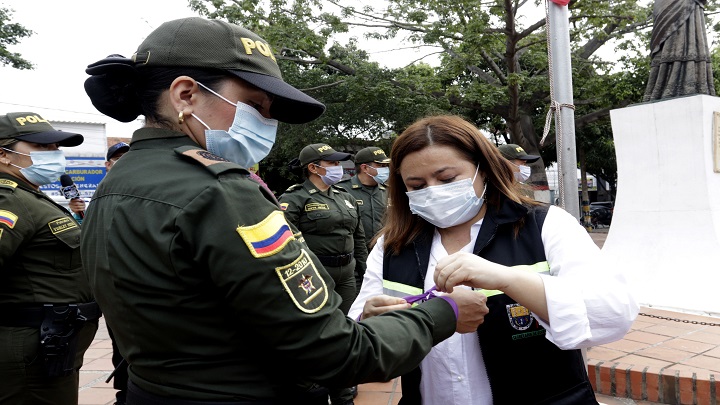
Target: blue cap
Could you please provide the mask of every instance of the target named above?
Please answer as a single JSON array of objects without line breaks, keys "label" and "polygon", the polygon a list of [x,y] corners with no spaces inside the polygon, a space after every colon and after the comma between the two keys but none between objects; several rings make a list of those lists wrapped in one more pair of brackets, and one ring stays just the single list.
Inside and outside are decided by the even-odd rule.
[{"label": "blue cap", "polygon": [[106,160],[110,160],[116,153],[123,152],[123,153],[128,151],[130,147],[127,143],[123,142],[119,142],[119,143],[112,145],[108,150]]}]

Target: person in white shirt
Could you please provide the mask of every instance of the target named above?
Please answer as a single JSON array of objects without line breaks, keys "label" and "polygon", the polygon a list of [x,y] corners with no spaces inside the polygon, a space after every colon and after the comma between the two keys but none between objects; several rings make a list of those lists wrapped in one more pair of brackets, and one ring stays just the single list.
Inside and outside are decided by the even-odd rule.
[{"label": "person in white shirt", "polygon": [[402,376],[403,404],[591,404],[596,402],[580,349],[621,339],[629,329],[639,310],[621,269],[604,267],[600,260],[599,249],[574,217],[558,207],[541,204],[523,195],[511,169],[499,152],[472,124],[457,116],[433,116],[416,121],[396,139],[392,148],[389,185],[391,204],[380,238],[369,256],[361,290],[348,315],[360,320],[385,312],[409,308],[413,302],[426,300],[458,288],[473,288],[488,296],[487,304],[490,311],[476,333],[453,336],[433,349],[417,369]]}]

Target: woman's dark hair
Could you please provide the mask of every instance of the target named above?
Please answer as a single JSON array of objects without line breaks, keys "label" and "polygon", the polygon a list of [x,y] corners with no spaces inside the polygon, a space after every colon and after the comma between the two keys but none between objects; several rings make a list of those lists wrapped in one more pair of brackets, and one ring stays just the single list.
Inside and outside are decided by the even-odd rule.
[{"label": "woman's dark hair", "polygon": [[160,95],[169,88],[171,83],[179,76],[188,76],[216,91],[219,82],[233,76],[229,73],[218,69],[208,69],[181,67],[145,67],[129,68],[126,64],[118,68],[105,70],[100,74],[92,75],[85,83],[85,89],[93,104],[99,111],[122,122],[130,122],[140,115],[144,115],[147,121],[159,126],[171,129],[175,128],[175,116],[172,120],[160,114],[158,102]]},{"label": "woman's dark hair", "polygon": [[412,213],[409,208],[409,201],[406,193],[407,189],[401,176],[399,169],[405,157],[433,145],[452,147],[469,161],[477,165],[486,182],[485,203],[489,207],[499,207],[503,196],[520,204],[533,205],[534,201],[522,195],[512,170],[495,145],[488,141],[473,124],[458,116],[443,115],[423,118],[409,126],[393,143],[391,154],[388,200],[393,202],[388,206],[385,216],[385,225],[379,234],[384,235],[385,250],[393,252],[398,252],[422,233],[426,229],[431,229],[432,225]]}]

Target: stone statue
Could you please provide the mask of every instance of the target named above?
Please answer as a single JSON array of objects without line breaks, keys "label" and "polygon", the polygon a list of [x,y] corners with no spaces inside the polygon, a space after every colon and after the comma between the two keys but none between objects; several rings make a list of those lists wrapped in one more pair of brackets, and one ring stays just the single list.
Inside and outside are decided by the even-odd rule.
[{"label": "stone statue", "polygon": [[708,0],[656,0],[653,8],[654,25],[650,47],[652,60],[649,79],[643,101],[657,100],[695,94],[704,94],[715,95],[710,55],[705,28],[704,6]]}]

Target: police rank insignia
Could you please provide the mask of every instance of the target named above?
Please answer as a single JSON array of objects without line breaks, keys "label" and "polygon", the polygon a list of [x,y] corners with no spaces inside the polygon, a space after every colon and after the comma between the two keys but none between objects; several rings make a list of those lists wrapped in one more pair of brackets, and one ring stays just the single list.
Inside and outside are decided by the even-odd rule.
[{"label": "police rank insignia", "polygon": [[297,307],[297,308],[306,313],[314,313],[320,310],[326,303],[329,297],[327,285],[324,280],[319,274],[314,264],[306,250],[302,249],[299,257],[291,263],[286,266],[276,268],[276,272],[285,290]]},{"label": "police rank insignia", "polygon": [[514,329],[522,331],[527,329],[531,326],[533,321],[533,317],[530,312],[527,308],[519,304],[518,303],[506,305],[507,314],[511,325]]},{"label": "police rank insignia", "polygon": [[347,207],[351,209],[355,209],[355,206],[347,200],[344,200],[345,203]]},{"label": "police rank insignia", "polygon": [[246,244],[252,255],[257,258],[267,257],[275,254],[283,249],[291,240],[296,240],[281,211],[274,211],[260,222],[254,225],[248,226],[239,226],[236,230]]}]

